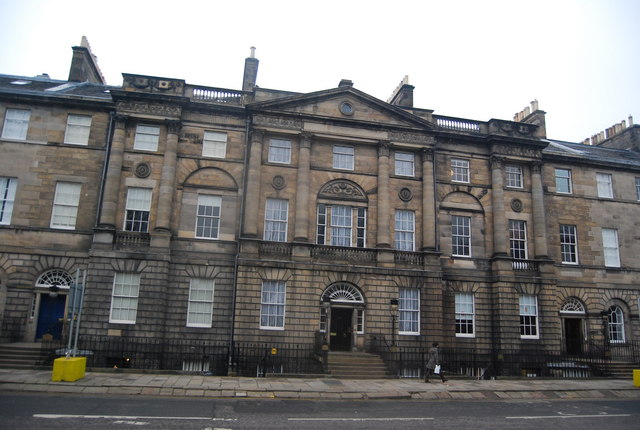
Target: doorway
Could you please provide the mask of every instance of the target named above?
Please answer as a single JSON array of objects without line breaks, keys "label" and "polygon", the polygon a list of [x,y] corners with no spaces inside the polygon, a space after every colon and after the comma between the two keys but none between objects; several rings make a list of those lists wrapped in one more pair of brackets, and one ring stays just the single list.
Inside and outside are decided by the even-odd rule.
[{"label": "doorway", "polygon": [[64,313],[67,295],[59,295],[52,297],[48,294],[40,294],[40,305],[38,317],[38,322],[36,330],[36,340],[41,339],[44,334],[51,334],[54,339],[61,339]]},{"label": "doorway", "polygon": [[350,351],[352,344],[352,323],[353,309],[349,308],[331,308],[330,335],[330,348],[334,351]]},{"label": "doorway", "polygon": [[578,318],[564,318],[564,323],[565,345],[566,350],[567,354],[572,355],[577,355],[582,353],[583,331],[582,329],[583,325],[583,320]]}]

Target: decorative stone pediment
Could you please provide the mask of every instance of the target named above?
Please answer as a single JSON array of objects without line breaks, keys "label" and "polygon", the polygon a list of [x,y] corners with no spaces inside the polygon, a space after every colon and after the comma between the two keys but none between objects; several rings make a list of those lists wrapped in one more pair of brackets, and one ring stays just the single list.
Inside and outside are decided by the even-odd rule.
[{"label": "decorative stone pediment", "polygon": [[353,182],[346,180],[334,180],[324,185],[320,190],[318,194],[318,198],[322,198],[334,200],[351,200],[367,202],[368,199],[363,189]]},{"label": "decorative stone pediment", "polygon": [[224,189],[232,191],[236,191],[238,189],[238,185],[234,178],[226,171],[217,167],[212,166],[208,167],[203,167],[189,173],[189,174],[185,179],[183,185],[184,187],[207,188]]},{"label": "decorative stone pediment", "polygon": [[369,124],[375,124],[377,131],[382,126],[393,126],[387,136],[392,135],[391,139],[396,141],[420,144],[428,144],[433,141],[433,137],[425,136],[417,130],[434,129],[433,124],[400,108],[388,104],[350,86],[342,86],[337,88],[304,94],[297,94],[277,99],[258,102],[250,104],[249,108],[254,112],[253,122],[256,126],[308,130],[309,124],[320,125],[324,131],[331,131],[331,127],[351,127],[353,123],[361,122]]},{"label": "decorative stone pediment", "polygon": [[[466,190],[458,190],[454,188],[449,190],[441,190],[442,194],[440,197],[440,208],[446,210],[459,210],[484,213],[484,209],[480,201],[480,200],[486,193],[479,192],[479,196],[474,195],[474,189]],[[482,189],[482,191],[487,189]]]}]

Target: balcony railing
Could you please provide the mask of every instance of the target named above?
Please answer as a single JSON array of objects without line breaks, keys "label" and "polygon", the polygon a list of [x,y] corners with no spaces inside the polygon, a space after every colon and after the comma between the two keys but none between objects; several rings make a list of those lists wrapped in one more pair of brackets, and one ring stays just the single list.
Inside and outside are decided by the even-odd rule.
[{"label": "balcony railing", "polygon": [[291,244],[283,242],[261,242],[258,249],[260,256],[272,256],[274,255],[290,257],[292,254],[292,248]]},{"label": "balcony railing", "polygon": [[150,235],[147,233],[134,232],[120,231],[122,232],[117,232],[115,240],[115,245],[117,249],[123,249],[142,248],[149,247],[150,243]]},{"label": "balcony railing", "polygon": [[400,265],[421,266],[424,264],[424,254],[416,252],[394,251],[394,263]]},{"label": "balcony railing", "polygon": [[466,132],[475,133],[481,133],[481,122],[473,121],[450,117],[434,116],[437,125],[443,128]]},{"label": "balcony railing", "polygon": [[[245,93],[241,91],[220,88],[206,87],[191,87],[191,95],[193,100],[214,103],[230,104],[239,106],[243,104],[245,99]],[[187,95],[189,93],[188,88]]]},{"label": "balcony railing", "polygon": [[374,249],[356,248],[344,247],[322,246],[315,246],[311,248],[311,255],[312,259],[322,260],[339,261],[353,263],[360,263],[375,264],[376,262],[377,251]]},{"label": "balcony railing", "polygon": [[539,264],[537,261],[529,260],[515,260],[515,258],[512,262],[512,267],[514,271],[527,272],[535,272],[539,271]]}]

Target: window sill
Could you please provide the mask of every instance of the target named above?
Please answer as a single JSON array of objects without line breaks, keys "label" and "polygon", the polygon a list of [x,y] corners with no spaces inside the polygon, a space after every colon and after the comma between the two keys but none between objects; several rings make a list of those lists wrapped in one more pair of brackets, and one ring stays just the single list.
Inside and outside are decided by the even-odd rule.
[{"label": "window sill", "polygon": [[0,140],[1,140],[8,143],[35,144],[40,145],[47,145],[48,142],[44,141],[36,141],[24,139],[20,139],[3,137]]},{"label": "window sill", "polygon": [[261,326],[260,329],[260,330],[277,331],[284,331],[284,327],[265,327]]}]

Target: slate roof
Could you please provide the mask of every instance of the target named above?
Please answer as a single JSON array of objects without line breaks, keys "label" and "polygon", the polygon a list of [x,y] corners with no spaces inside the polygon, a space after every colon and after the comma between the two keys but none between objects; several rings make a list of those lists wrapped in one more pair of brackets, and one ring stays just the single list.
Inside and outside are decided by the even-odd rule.
[{"label": "slate roof", "polygon": [[610,148],[588,145],[580,143],[573,143],[547,139],[549,144],[543,151],[543,155],[556,156],[572,159],[576,161],[591,162],[637,168],[640,168],[640,152],[628,150]]},{"label": "slate roof", "polygon": [[[29,77],[0,74],[0,93],[30,96],[68,98],[78,100],[91,100],[107,102],[112,102],[110,90],[121,89],[121,87],[85,82],[72,82],[52,79],[45,75]],[[574,143],[550,139],[546,139],[548,145],[543,151],[543,155],[551,157],[559,157],[576,162],[597,163],[637,169],[640,169],[640,152]],[[257,105],[282,102],[277,100],[259,103]],[[297,94],[298,98],[308,96],[307,94]]]},{"label": "slate roof", "polygon": [[46,76],[27,77],[7,75],[0,75],[0,92],[7,94],[16,94],[37,96],[58,97],[66,97],[80,99],[94,99],[98,100],[111,101],[111,96],[109,91],[120,87],[84,82],[71,82],[52,79]]}]

